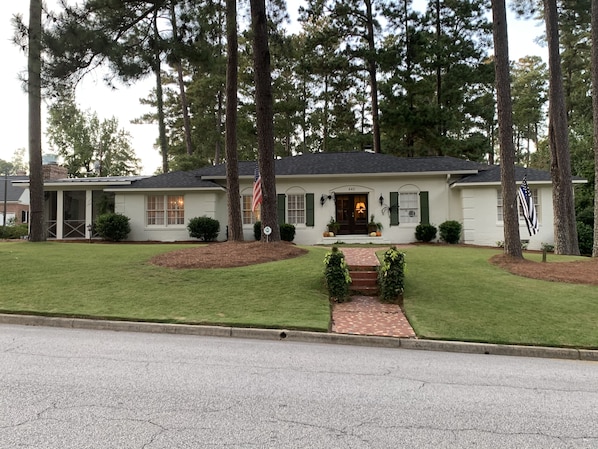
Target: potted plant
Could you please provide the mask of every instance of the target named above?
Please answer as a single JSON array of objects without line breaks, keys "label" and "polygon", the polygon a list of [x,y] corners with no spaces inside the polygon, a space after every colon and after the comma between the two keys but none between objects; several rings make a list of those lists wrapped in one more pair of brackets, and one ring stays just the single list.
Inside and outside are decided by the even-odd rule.
[{"label": "potted plant", "polygon": [[381,236],[382,234],[381,232],[383,228],[383,226],[381,222],[376,222],[376,236]]},{"label": "potted plant", "polygon": [[334,217],[331,216],[330,220],[327,226],[328,228],[329,236],[332,237],[337,234],[340,228],[340,224],[336,221]]},{"label": "potted plant", "polygon": [[372,235],[373,234],[375,235],[378,230],[378,225],[375,220],[375,216],[373,214],[370,216],[370,220],[368,224],[368,234]]}]

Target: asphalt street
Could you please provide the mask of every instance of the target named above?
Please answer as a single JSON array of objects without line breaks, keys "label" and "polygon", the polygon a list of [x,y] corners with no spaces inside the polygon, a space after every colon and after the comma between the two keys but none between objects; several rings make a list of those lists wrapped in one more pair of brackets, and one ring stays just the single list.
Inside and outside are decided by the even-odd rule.
[{"label": "asphalt street", "polygon": [[598,362],[427,351],[314,343],[196,336],[4,325],[0,326],[0,448],[80,449],[125,448],[460,448],[598,448]]}]

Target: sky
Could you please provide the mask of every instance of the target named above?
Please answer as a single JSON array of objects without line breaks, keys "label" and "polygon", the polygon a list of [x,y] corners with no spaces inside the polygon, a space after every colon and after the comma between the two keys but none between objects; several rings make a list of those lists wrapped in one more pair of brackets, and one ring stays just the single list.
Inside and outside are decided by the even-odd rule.
[{"label": "sky", "polygon": [[[161,165],[161,157],[154,145],[158,135],[157,125],[137,125],[129,122],[152,110],[147,106],[140,105],[139,99],[147,97],[153,86],[153,78],[147,78],[129,87],[121,85],[115,90],[107,88],[102,81],[102,73],[88,75],[77,89],[76,100],[80,109],[96,113],[100,119],[118,118],[120,128],[124,128],[131,134],[133,147],[142,165],[142,174],[153,174]],[[0,147],[0,159],[11,160],[15,151],[20,148],[28,148],[27,98],[18,75],[27,69],[26,55],[12,43],[13,31],[11,20],[14,14],[21,13],[27,21],[29,1],[19,0],[15,2],[8,2],[0,11],[0,54],[5,62],[4,68],[0,73],[0,84],[3,88],[4,107],[0,109],[0,121],[2,140]],[[542,27],[535,22],[517,20],[511,13],[508,20],[509,44],[509,54],[511,61],[529,55],[538,55],[546,59],[546,48],[540,47],[535,43],[536,37],[542,34]],[[300,0],[288,0],[288,6],[291,17],[295,16]],[[42,140],[42,150],[43,154],[51,152],[44,133]],[[45,114],[46,106],[42,104],[42,124],[45,129]],[[51,9],[56,0],[46,0]]]}]

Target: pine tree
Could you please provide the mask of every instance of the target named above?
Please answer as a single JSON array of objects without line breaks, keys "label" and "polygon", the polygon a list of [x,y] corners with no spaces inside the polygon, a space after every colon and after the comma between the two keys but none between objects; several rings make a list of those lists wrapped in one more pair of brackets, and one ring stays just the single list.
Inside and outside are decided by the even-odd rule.
[{"label": "pine tree", "polygon": [[504,252],[511,257],[522,258],[522,251],[519,230],[519,221],[514,167],[515,157],[515,150],[513,140],[512,111],[510,80],[507,24],[505,0],[492,0],[494,46],[496,73],[496,82],[498,117],[501,166],[501,181],[503,204],[504,235],[505,239]]}]

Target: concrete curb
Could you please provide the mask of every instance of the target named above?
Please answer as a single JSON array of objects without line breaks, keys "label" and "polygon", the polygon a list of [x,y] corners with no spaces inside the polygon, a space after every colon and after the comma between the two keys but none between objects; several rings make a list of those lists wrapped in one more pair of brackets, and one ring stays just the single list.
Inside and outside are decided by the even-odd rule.
[{"label": "concrete curb", "polygon": [[598,351],[594,350],[513,345],[499,345],[495,344],[413,339],[388,337],[352,335],[291,330],[245,328],[157,323],[52,317],[25,315],[0,314],[0,324],[53,327],[96,330],[105,330],[125,332],[156,333],[269,340],[350,345],[398,349],[403,349],[511,356],[548,358],[589,361],[598,362]]}]

